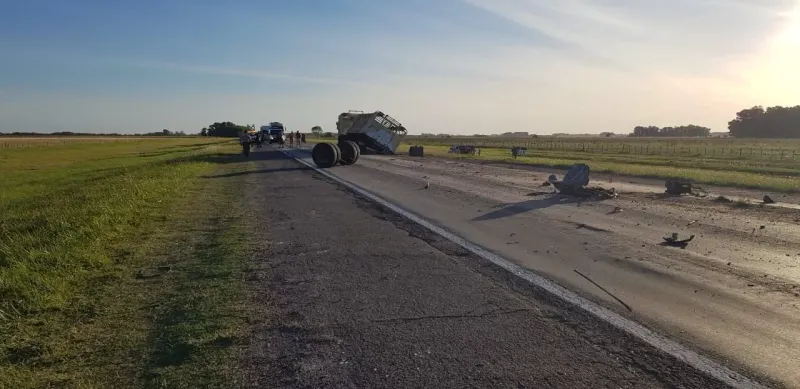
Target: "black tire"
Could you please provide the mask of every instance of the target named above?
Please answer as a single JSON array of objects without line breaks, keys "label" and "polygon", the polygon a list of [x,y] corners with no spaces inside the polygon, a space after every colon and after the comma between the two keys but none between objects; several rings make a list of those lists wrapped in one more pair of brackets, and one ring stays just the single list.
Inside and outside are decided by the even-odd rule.
[{"label": "black tire", "polygon": [[336,161],[334,164],[334,166],[340,163],[341,162],[342,154],[341,148],[336,144],[334,143],[330,144],[332,145],[336,152]]},{"label": "black tire", "polygon": [[316,166],[322,168],[329,168],[335,166],[339,162],[341,154],[339,148],[335,144],[327,143],[317,143],[312,150],[312,158]]},{"label": "black tire", "polygon": [[348,141],[353,147],[356,152],[355,160],[353,162],[355,164],[360,157],[361,153],[361,147],[356,142],[352,141]]},{"label": "black tire", "polygon": [[340,163],[343,165],[350,165],[355,163],[358,159],[360,155],[360,151],[358,146],[355,142],[349,141],[341,141],[338,146],[341,152],[341,156]]}]

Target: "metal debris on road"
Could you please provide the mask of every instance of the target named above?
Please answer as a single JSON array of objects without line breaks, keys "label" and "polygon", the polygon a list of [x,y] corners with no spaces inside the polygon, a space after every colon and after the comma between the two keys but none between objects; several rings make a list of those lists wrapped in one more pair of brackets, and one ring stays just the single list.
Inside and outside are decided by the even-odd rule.
[{"label": "metal debris on road", "polygon": [[590,170],[587,164],[573,164],[570,168],[562,180],[558,180],[556,175],[552,175],[548,177],[548,182],[552,184],[557,189],[560,194],[582,197],[587,197],[595,199],[605,199],[616,198],[617,194],[614,188],[608,189],[597,187],[586,187],[589,183],[589,174]]},{"label": "metal debris on road", "polygon": [[688,245],[688,243],[694,239],[695,235],[691,235],[688,239],[679,239],[679,234],[674,232],[673,232],[671,236],[663,237],[664,243],[663,241],[662,245],[668,245],[666,246],[678,247],[684,250]]},{"label": "metal debris on road", "polygon": [[580,272],[576,269],[573,271],[606,293],[617,301],[630,311],[633,312],[633,310],[630,306],[610,292],[595,282],[587,276]]}]

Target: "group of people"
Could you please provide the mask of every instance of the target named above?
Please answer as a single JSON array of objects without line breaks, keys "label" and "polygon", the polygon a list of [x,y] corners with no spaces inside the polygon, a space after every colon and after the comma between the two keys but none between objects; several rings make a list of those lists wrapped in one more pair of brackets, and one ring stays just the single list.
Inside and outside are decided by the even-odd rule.
[{"label": "group of people", "polygon": [[[244,157],[249,157],[250,150],[253,144],[255,144],[257,148],[260,148],[263,142],[263,135],[259,132],[254,136],[250,135],[247,131],[243,131],[239,138],[240,143],[242,147],[242,153]],[[290,147],[299,147],[306,143],[306,136],[298,131],[294,132],[290,132],[286,133],[286,139],[288,142]],[[280,138],[279,144],[282,146],[284,142]]]},{"label": "group of people", "polygon": [[305,134],[301,134],[299,131],[293,132],[295,133],[289,132],[287,135],[287,140],[289,144],[290,147],[299,147],[306,143],[306,139]]}]

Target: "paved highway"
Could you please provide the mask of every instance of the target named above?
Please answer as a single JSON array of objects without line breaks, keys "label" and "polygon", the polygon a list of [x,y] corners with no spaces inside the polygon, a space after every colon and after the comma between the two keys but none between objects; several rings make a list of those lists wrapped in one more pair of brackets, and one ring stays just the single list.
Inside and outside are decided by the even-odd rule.
[{"label": "paved highway", "polygon": [[[747,217],[722,213],[717,209],[677,208],[681,204],[633,203],[623,200],[601,204],[580,204],[541,193],[531,196],[531,190],[542,190],[533,181],[525,183],[486,179],[476,167],[466,166],[476,171],[466,173],[452,166],[435,166],[434,162],[383,156],[363,156],[356,165],[332,168],[329,172],[382,197],[518,264],[545,276],[622,315],[644,324],[741,370],[772,378],[789,387],[800,387],[800,311],[798,307],[797,270],[791,267],[800,249],[784,235],[797,236],[797,228],[781,228],[771,236],[730,239],[731,230],[720,231],[709,219],[719,218],[718,223],[729,227]],[[698,245],[685,250],[657,246],[663,236],[671,231],[698,233]],[[292,155],[310,162],[308,150],[290,150]],[[703,226],[688,232],[683,226],[699,219]],[[753,252],[771,260],[750,259]],[[626,209],[620,214],[612,214],[618,205]],[[775,265],[776,260],[787,264],[785,268]]]},{"label": "paved highway", "polygon": [[339,387],[366,388],[494,387],[527,388],[721,388],[725,385],[573,306],[555,298],[447,240],[350,191],[274,150],[262,149],[251,154],[257,169],[247,173],[253,191],[247,200],[260,227],[261,246],[245,279],[263,310],[263,319],[253,323],[253,340],[243,356],[241,387],[304,388]]}]

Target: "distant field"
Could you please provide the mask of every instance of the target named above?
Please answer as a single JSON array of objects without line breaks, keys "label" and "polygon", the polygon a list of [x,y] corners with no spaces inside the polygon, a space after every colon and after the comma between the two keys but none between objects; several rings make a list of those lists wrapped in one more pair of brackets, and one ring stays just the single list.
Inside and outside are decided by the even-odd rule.
[{"label": "distant field", "polygon": [[247,176],[234,175],[227,181],[206,176],[245,170],[250,164],[238,158],[239,148],[234,140],[214,138],[71,138],[54,140],[0,138],[0,142],[56,142],[43,147],[0,148],[0,350],[0,388],[88,387],[163,387],[193,380],[224,388],[235,360],[229,339],[237,337],[242,328],[238,260],[244,258],[246,219],[229,205],[245,196],[245,186],[237,183]]},{"label": "distant field", "polygon": [[174,139],[176,138],[193,139],[196,137],[144,137],[140,136],[134,137],[115,137],[111,136],[107,137],[81,136],[60,136],[24,137],[4,136],[0,138],[0,149],[17,148],[43,147],[76,143],[100,143],[123,142],[136,142],[151,139]]},{"label": "distant field", "polygon": [[[589,138],[569,137],[510,138],[494,137],[430,137],[408,136],[398,152],[406,153],[410,144],[426,146],[426,154],[446,157],[506,161],[513,161],[510,150],[512,146],[528,147],[525,155],[514,161],[548,167],[565,167],[578,162],[587,163],[594,171],[655,178],[682,178],[694,180],[699,183],[729,186],[757,188],[790,192],[800,190],[800,140],[769,139],[765,140],[721,138],[657,138],[593,137]],[[472,145],[484,148],[480,156],[468,156],[446,153],[451,145]]]},{"label": "distant field", "polygon": [[678,156],[698,158],[785,161],[800,160],[800,139],[746,139],[724,138],[663,138],[593,137],[589,138],[571,137],[508,138],[496,137],[430,137],[408,136],[406,142],[424,145],[445,145],[466,144],[491,148],[509,148],[513,146],[520,146],[535,150],[573,153],[641,155],[650,156]]}]

